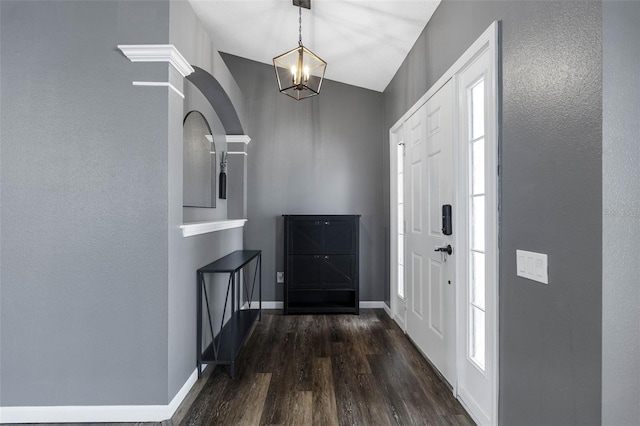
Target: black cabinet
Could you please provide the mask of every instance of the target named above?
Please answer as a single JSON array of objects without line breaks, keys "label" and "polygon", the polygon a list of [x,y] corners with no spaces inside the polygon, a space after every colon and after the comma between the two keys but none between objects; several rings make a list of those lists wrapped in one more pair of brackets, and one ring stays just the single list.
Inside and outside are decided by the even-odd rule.
[{"label": "black cabinet", "polygon": [[359,269],[359,215],[285,215],[285,299],[284,308],[285,314],[294,313],[359,313]]}]

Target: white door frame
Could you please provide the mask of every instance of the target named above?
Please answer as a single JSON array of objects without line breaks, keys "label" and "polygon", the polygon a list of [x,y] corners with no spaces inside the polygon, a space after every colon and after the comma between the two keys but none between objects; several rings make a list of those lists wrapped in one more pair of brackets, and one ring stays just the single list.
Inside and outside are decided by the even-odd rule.
[{"label": "white door frame", "polygon": [[[390,306],[396,322],[405,330],[405,318],[396,318],[397,306],[397,249],[396,245],[397,225],[397,153],[398,135],[408,118],[412,115],[449,80],[454,78],[480,55],[488,52],[494,69],[488,82],[491,86],[489,99],[487,105],[494,118],[487,124],[493,129],[492,136],[488,135],[486,142],[495,154],[495,167],[486,171],[495,185],[487,190],[493,191],[493,197],[487,198],[487,213],[495,225],[495,232],[490,237],[496,241],[491,255],[495,261],[492,265],[496,280],[496,287],[493,311],[487,319],[491,326],[487,331],[491,335],[493,344],[491,361],[494,365],[492,377],[493,386],[491,422],[497,425],[498,417],[499,351],[499,327],[498,320],[499,316],[498,267],[498,213],[499,209],[498,186],[498,143],[499,139],[498,112],[498,80],[499,60],[498,49],[499,23],[495,20],[489,27],[442,76],[389,130],[390,178]],[[456,313],[456,335],[465,335],[466,324],[461,323],[459,312]],[[460,178],[460,151],[454,147],[455,167],[456,178]],[[454,229],[459,229],[459,225],[466,222],[466,217],[461,217],[462,213],[458,208],[455,215]],[[457,261],[457,282],[466,279],[466,270],[461,270],[465,265]],[[460,105],[456,102],[454,106],[454,123],[460,123],[459,113]],[[455,363],[460,364],[460,353],[467,349],[456,344],[457,359]],[[456,199],[459,205],[463,195],[456,184]],[[458,234],[454,232],[454,248],[461,247]],[[460,300],[460,285],[456,289],[456,300]],[[459,134],[455,133],[453,138],[458,146]],[[481,422],[470,411],[470,407],[465,407],[476,421]],[[454,131],[459,132],[460,125],[454,124]],[[457,398],[457,379],[453,386]],[[458,312],[459,308],[458,301],[455,308]],[[456,92],[455,100],[459,98]]]},{"label": "white door frame", "polygon": [[[390,131],[389,157],[390,159],[390,257],[390,306],[391,316],[406,334],[406,301],[399,301],[397,280],[398,274],[398,249],[397,245],[398,225],[398,195],[397,191],[398,183],[397,148],[399,144],[404,145],[404,130],[402,126],[395,126]],[[405,285],[405,299],[407,289]]]}]

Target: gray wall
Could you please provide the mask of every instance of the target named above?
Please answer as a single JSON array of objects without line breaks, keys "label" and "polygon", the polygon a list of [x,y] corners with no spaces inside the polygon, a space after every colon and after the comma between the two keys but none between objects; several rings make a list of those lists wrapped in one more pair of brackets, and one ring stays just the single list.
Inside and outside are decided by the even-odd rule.
[{"label": "gray wall", "polygon": [[115,46],[119,44],[168,42],[169,3],[120,1],[99,2],[1,1],[1,160],[0,182],[1,222],[0,389],[2,406],[141,404],[167,403],[167,166],[167,89],[132,87],[132,80],[167,80],[168,64],[131,64]]},{"label": "gray wall", "polygon": [[228,55],[223,56],[230,70],[245,93],[249,118],[247,134],[253,139],[248,149],[248,222],[245,229],[245,244],[247,248],[263,250],[264,300],[282,300],[283,287],[275,284],[276,271],[283,271],[283,243],[282,214],[361,214],[360,245],[360,300],[382,300],[385,280],[383,276],[384,218],[384,202],[382,194],[382,153],[380,148],[382,141],[382,97],[380,93],[330,81],[324,81],[320,96],[298,102],[279,93],[271,66]]},{"label": "gray wall", "polygon": [[[169,403],[196,367],[196,269],[242,246],[243,232],[239,229],[186,238],[179,229],[184,220],[226,219],[226,203],[219,201],[217,209],[199,209],[199,214],[182,207],[182,122],[185,108],[200,108],[210,122],[218,145],[225,149],[224,127],[205,98],[166,63],[132,63],[115,47],[119,44],[167,44],[172,36],[180,41],[198,39],[203,47],[207,36],[182,6],[175,8],[166,1],[128,1],[0,2],[1,75],[0,158],[0,377],[1,406],[163,405]],[[211,70],[215,64],[230,85],[236,85],[220,59],[189,46],[184,53],[188,60],[207,58],[212,63],[199,65]],[[133,87],[132,80],[168,81],[188,94],[185,100],[167,88]],[[215,289],[214,314],[222,310],[224,289]]]},{"label": "gray wall", "polygon": [[640,81],[637,76],[640,65],[640,2],[605,1],[603,5],[603,300],[603,318],[602,419],[604,425],[630,425],[640,422],[640,308],[640,288],[638,284],[640,273],[640,167],[640,145],[638,139],[640,132]]},{"label": "gray wall", "polygon": [[[506,425],[579,424],[599,424],[601,417],[601,306],[602,240],[601,100],[601,4],[597,2],[518,2],[445,1],[439,7],[385,93],[385,125],[387,130],[416,101],[494,20],[502,20],[502,87],[500,257],[500,370],[499,421]],[[515,249],[525,249],[549,254],[549,286],[516,277]],[[388,174],[388,138],[385,134],[385,178]],[[388,180],[384,191],[388,201]]]}]

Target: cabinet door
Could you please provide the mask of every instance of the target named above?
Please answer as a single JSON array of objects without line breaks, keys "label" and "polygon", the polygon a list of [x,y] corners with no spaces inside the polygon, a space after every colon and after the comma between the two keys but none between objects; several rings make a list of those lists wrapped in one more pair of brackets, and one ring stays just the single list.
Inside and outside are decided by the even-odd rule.
[{"label": "cabinet door", "polygon": [[292,255],[288,257],[289,267],[289,271],[288,286],[295,288],[321,288],[321,276],[319,268],[319,255]]},{"label": "cabinet door", "polygon": [[289,224],[288,250],[290,254],[318,253],[322,252],[322,235],[324,224],[322,221],[308,220],[291,220]]},{"label": "cabinet door", "polygon": [[323,222],[323,234],[324,238],[323,245],[323,253],[354,253],[356,246],[356,236],[354,222],[351,220],[327,220]]},{"label": "cabinet door", "polygon": [[323,288],[334,288],[351,289],[355,287],[354,278],[355,280],[355,256],[351,255],[323,255],[318,257],[319,273]]}]

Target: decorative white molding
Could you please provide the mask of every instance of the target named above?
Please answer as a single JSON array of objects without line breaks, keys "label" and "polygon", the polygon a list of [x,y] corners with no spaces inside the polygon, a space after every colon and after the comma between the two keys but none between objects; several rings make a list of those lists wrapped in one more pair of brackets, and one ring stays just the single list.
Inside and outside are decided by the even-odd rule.
[{"label": "decorative white molding", "polygon": [[230,155],[241,155],[248,156],[248,153],[244,152],[228,151],[227,154]]},{"label": "decorative white molding", "polygon": [[211,135],[205,135],[206,139],[210,142],[213,143],[213,136]]},{"label": "decorative white molding", "polygon": [[119,45],[117,46],[131,62],[168,62],[184,77],[194,72],[195,70],[176,48],[174,45],[168,44],[164,45],[159,44],[155,45]]},{"label": "decorative white molding", "polygon": [[203,221],[186,223],[180,226],[183,233],[183,237],[187,237],[192,236],[224,230],[243,227],[247,221],[247,219],[235,219],[231,220]]},{"label": "decorative white molding", "polygon": [[248,135],[226,135],[226,142],[229,143],[243,143],[247,145],[250,143],[251,139]]},{"label": "decorative white molding", "polygon": [[196,368],[168,405],[135,405],[103,406],[48,406],[0,407],[0,423],[104,423],[127,422],[160,422],[171,418],[196,382],[198,377]]},{"label": "decorative white molding", "polygon": [[184,99],[185,98],[184,94],[173,85],[169,82],[158,82],[138,81],[134,81],[131,83],[135,86],[139,86],[162,87],[168,87],[176,93],[182,98]]}]

